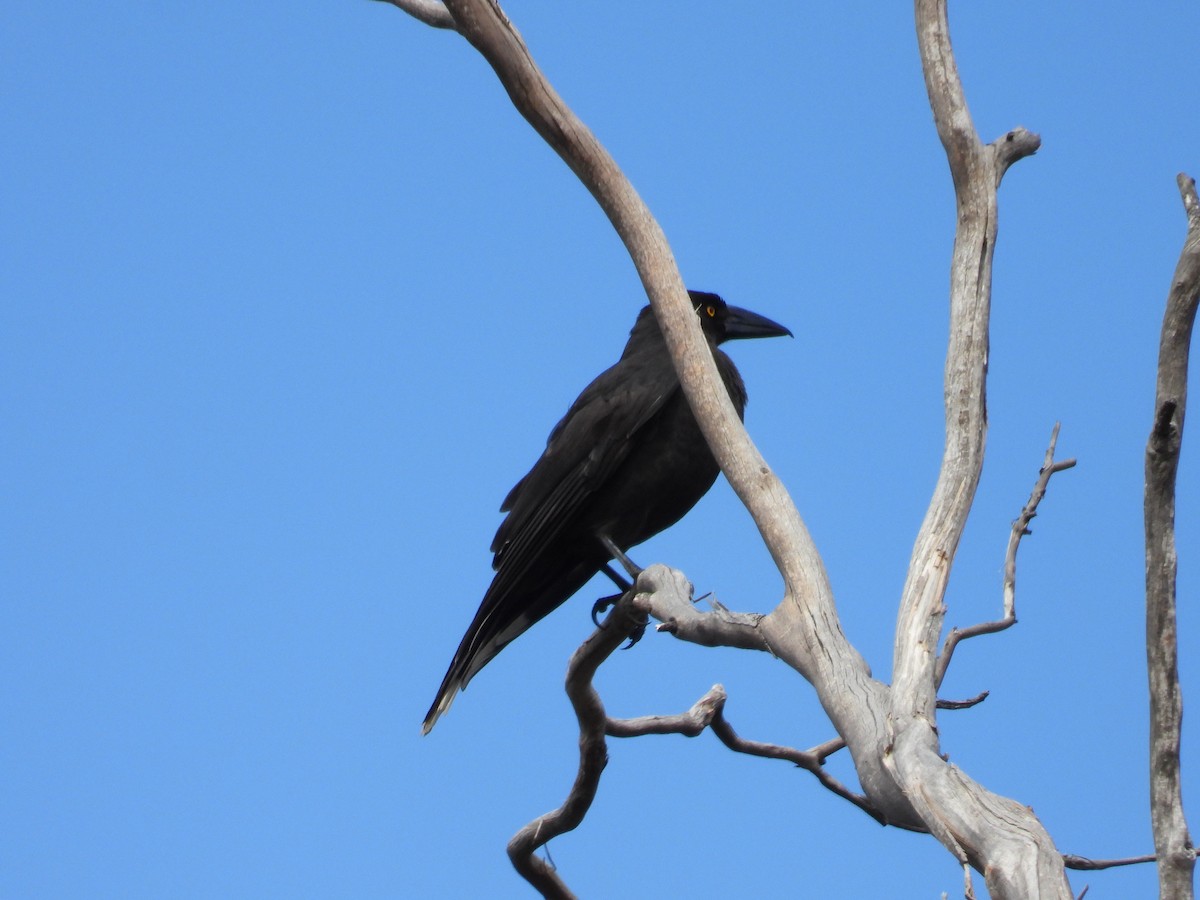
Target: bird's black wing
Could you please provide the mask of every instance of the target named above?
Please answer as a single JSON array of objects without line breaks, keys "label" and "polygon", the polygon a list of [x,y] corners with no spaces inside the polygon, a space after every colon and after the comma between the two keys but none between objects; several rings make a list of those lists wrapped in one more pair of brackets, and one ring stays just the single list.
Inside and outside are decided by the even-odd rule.
[{"label": "bird's black wing", "polygon": [[545,451],[527,475],[510,492],[500,509],[509,513],[496,534],[491,549],[495,553],[494,568],[521,572],[524,558],[544,546],[573,521],[581,506],[600,488],[635,446],[637,432],[652,420],[679,387],[669,360],[649,359],[644,361],[626,360],[603,373],[589,385],[550,434]]},{"label": "bird's black wing", "polygon": [[527,593],[524,582],[533,571],[559,561],[546,559],[557,537],[579,525],[580,512],[635,446],[637,434],[679,389],[668,359],[665,370],[653,364],[659,360],[623,360],[588,386],[551,433],[545,452],[526,476],[514,487],[502,507],[509,512],[493,543],[497,573],[460,645],[424,723],[427,733],[458,692],[500,649],[562,603],[567,596]]}]

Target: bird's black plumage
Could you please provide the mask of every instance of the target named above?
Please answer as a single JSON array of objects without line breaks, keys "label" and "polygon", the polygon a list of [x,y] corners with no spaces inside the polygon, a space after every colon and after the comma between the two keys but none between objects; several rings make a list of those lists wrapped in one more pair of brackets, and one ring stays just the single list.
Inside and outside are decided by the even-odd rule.
[{"label": "bird's black plumage", "polygon": [[[469,680],[508,643],[567,600],[610,561],[600,535],[625,551],[675,523],[707,492],[720,472],[681,389],[660,328],[649,306],[641,310],[619,361],[590,383],[551,432],[543,456],[509,493],[500,509],[507,514],[492,543],[495,576],[456,653],[422,728],[427,733]],[[734,363],[717,345],[727,340],[790,334],[789,330],[766,318],[726,304],[716,293],[688,292],[710,344],[720,374],[740,417],[746,402],[746,390]]]}]

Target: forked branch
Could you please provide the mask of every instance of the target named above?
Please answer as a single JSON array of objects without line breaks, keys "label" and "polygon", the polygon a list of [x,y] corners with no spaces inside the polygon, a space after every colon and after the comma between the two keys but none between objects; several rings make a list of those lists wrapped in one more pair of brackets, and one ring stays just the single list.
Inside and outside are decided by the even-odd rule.
[{"label": "forked branch", "polygon": [[997,235],[997,190],[1004,172],[1016,161],[1035,152],[1041,144],[1038,136],[1018,127],[987,146],[980,141],[970,115],[951,44],[945,0],[916,0],[915,7],[918,42],[929,100],[953,178],[958,214],[951,261],[949,345],[944,375],[945,439],[941,468],[926,516],[916,539],[903,593],[895,641],[892,709],[916,710],[932,721],[938,681],[935,670],[936,658],[926,649],[936,646],[942,627],[945,593],[953,562],[982,471],[986,426],[986,383],[993,254]]},{"label": "forked branch", "polygon": [[655,734],[681,734],[693,738],[708,728],[732,751],[760,757],[789,761],[813,774],[824,787],[855,805],[882,824],[887,823],[866,797],[849,789],[823,767],[828,757],[846,746],[844,739],[836,738],[808,750],[749,740],[740,737],[724,716],[724,708],[727,697],[722,685],[715,685],[686,712],[676,716],[649,716],[631,719],[608,719],[609,736],[624,738]]}]

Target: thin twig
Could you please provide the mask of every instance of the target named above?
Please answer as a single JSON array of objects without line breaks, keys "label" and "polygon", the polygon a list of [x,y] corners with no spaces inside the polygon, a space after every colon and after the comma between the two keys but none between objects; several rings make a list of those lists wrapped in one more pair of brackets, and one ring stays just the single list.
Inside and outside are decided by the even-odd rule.
[{"label": "thin twig", "polygon": [[1036,516],[1038,507],[1044,497],[1050,478],[1058,472],[1074,467],[1076,463],[1074,457],[1057,463],[1054,456],[1061,423],[1055,422],[1050,441],[1039,476],[1029,500],[1012,526],[1005,564],[1004,591],[1004,612],[1006,618],[1015,618],[1015,592],[1017,551],[1022,537],[1031,533],[1029,525]]},{"label": "thin twig", "polygon": [[941,685],[956,647],[960,641],[984,634],[991,634],[1007,629],[1016,623],[1015,600],[1016,567],[1017,553],[1022,538],[1032,533],[1029,527],[1045,494],[1051,477],[1058,472],[1074,467],[1077,463],[1074,458],[1055,462],[1054,456],[1061,423],[1056,423],[1036,482],[1029,499],[1012,525],[1005,560],[1005,571],[1003,587],[1003,617],[999,620],[977,624],[963,629],[953,628],[947,636],[936,669],[936,686]]},{"label": "thin twig", "polygon": [[821,763],[824,758],[816,750],[802,751],[778,745],[743,739],[736,732],[722,714],[718,713],[711,726],[714,733],[728,748],[737,752],[760,757],[788,760],[812,773],[825,788],[855,805],[881,824],[889,824],[886,819],[865,796],[852,791],[829,773]]},{"label": "thin twig", "polygon": [[1154,862],[1156,858],[1154,854],[1118,859],[1105,859],[1097,860],[1069,854],[1063,854],[1064,865],[1069,869],[1078,870],[1101,870],[1116,867]]}]

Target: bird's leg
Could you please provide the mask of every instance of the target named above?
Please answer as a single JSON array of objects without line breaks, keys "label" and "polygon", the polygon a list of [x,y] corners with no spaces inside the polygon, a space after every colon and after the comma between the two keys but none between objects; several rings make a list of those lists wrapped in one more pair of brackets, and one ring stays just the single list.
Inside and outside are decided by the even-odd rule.
[{"label": "bird's leg", "polygon": [[613,582],[615,586],[621,590],[622,594],[626,592],[632,587],[632,583],[628,581],[619,573],[614,570],[610,564],[605,563],[601,571]]},{"label": "bird's leg", "polygon": [[[626,581],[612,568],[611,564],[606,563],[601,570],[621,589],[622,594],[601,598],[593,605],[592,614],[593,622],[599,626],[598,616],[615,604],[624,593],[632,589],[633,584]],[[597,537],[613,558],[619,562],[634,581],[642,571],[614,541],[606,534],[598,533]],[[629,643],[622,649],[629,649],[644,636],[645,624],[631,633]]]},{"label": "bird's leg", "polygon": [[[598,533],[597,538],[608,551],[614,560],[620,563],[630,577],[635,580],[643,570],[633,562],[625,552],[607,535],[603,533]],[[607,565],[606,567],[611,578],[613,574]]]}]

